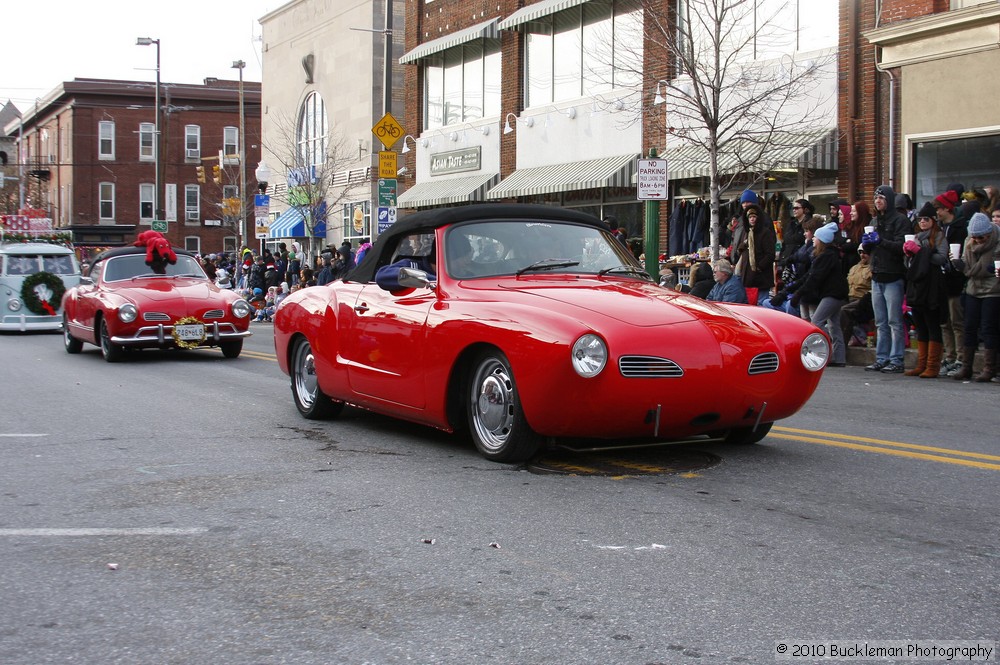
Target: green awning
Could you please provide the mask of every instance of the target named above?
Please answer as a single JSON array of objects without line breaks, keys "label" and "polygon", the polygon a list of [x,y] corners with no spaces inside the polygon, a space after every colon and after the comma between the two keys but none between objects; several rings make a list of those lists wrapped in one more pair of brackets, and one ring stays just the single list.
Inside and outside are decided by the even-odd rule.
[{"label": "green awning", "polygon": [[498,19],[494,18],[471,27],[456,31],[449,34],[420,44],[410,51],[401,56],[397,61],[401,64],[405,64],[415,62],[421,59],[477,39],[499,39],[499,33],[497,25]]},{"label": "green awning", "polygon": [[526,168],[516,170],[487,193],[487,199],[500,199],[586,189],[612,187],[627,187],[632,185],[632,178],[635,172],[638,155],[633,153],[614,157]]},{"label": "green awning", "polygon": [[516,11],[499,23],[499,29],[515,29],[524,24],[548,15],[583,4],[586,0],[543,0]]},{"label": "green awning", "polygon": [[478,201],[484,201],[487,190],[499,180],[499,174],[494,173],[446,179],[442,180],[436,179],[425,182],[417,183],[398,196],[397,201],[397,208],[415,208]]}]

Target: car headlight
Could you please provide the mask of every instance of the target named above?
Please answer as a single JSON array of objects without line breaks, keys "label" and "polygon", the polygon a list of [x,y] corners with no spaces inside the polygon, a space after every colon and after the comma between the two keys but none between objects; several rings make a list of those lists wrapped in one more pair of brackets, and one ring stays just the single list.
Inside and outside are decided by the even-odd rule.
[{"label": "car headlight", "polygon": [[7,306],[10,311],[16,312],[20,310],[23,305],[20,299],[15,297],[8,300]]},{"label": "car headlight", "polygon": [[120,307],[117,313],[119,320],[125,323],[132,323],[138,316],[138,310],[133,304],[125,304]]},{"label": "car headlight", "polygon": [[825,367],[830,355],[830,345],[826,338],[822,333],[813,333],[806,337],[801,346],[801,361],[804,367],[809,371],[817,371]]},{"label": "car headlight", "polygon": [[589,378],[598,375],[605,367],[608,357],[608,351],[605,342],[595,334],[585,334],[575,341],[571,351],[571,358],[574,370],[582,377]]},{"label": "car headlight", "polygon": [[248,302],[242,299],[235,301],[232,306],[232,313],[238,318],[245,318],[249,316],[252,310],[252,308]]}]

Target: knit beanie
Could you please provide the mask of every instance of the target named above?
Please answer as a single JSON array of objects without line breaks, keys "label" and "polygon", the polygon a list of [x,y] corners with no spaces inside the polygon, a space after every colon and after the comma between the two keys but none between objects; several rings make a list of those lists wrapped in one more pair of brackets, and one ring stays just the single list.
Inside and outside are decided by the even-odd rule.
[{"label": "knit beanie", "polygon": [[740,198],[740,204],[751,203],[757,205],[759,204],[759,199],[755,192],[747,188],[743,193]]},{"label": "knit beanie", "polygon": [[917,214],[917,218],[927,218],[936,219],[937,211],[934,205],[930,202],[925,202]]},{"label": "knit beanie", "polygon": [[992,225],[989,218],[984,213],[976,212],[970,219],[968,227],[968,234],[972,237],[977,237],[986,235],[990,233],[992,229]]},{"label": "knit beanie", "polygon": [[943,207],[950,211],[954,209],[959,204],[959,194],[950,188],[935,198],[935,201]]},{"label": "knit beanie", "polygon": [[817,230],[814,235],[816,239],[826,244],[832,243],[837,227],[836,223],[830,223]]}]

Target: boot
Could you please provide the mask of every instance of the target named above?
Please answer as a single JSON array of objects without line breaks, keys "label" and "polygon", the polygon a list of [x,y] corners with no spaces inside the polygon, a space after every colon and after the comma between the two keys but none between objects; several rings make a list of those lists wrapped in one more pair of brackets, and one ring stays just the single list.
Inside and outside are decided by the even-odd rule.
[{"label": "boot", "polygon": [[973,379],[977,382],[990,382],[995,373],[997,350],[995,349],[986,349],[984,352],[984,363],[982,372]]},{"label": "boot", "polygon": [[927,363],[925,371],[919,375],[922,378],[937,378],[940,372],[943,349],[941,342],[931,341],[928,344],[928,352]]},{"label": "boot", "polygon": [[919,376],[926,370],[928,358],[928,342],[918,340],[918,356],[916,365],[911,369],[904,372],[904,376]]},{"label": "boot", "polygon": [[972,367],[974,360],[976,349],[976,347],[966,347],[968,346],[962,348],[962,356],[961,360],[962,364],[962,368],[951,377],[957,381],[964,381],[972,378]]}]

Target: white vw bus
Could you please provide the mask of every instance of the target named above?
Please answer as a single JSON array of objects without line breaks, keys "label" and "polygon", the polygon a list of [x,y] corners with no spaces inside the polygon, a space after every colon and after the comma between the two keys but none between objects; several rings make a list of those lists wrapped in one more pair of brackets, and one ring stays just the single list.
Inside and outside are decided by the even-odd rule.
[{"label": "white vw bus", "polygon": [[0,331],[60,330],[62,323],[61,299],[66,290],[78,284],[80,279],[80,266],[72,249],[64,246],[42,242],[0,242]]}]

